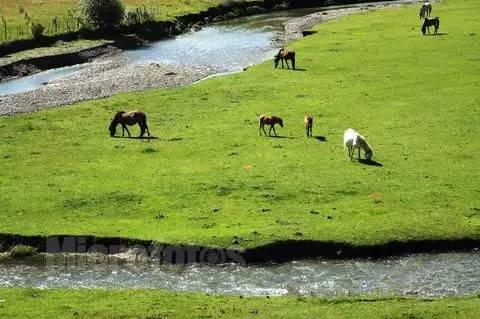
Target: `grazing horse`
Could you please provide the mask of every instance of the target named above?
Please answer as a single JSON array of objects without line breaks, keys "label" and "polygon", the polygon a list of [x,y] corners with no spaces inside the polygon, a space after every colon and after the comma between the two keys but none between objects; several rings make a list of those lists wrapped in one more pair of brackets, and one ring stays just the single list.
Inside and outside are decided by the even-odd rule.
[{"label": "grazing horse", "polygon": [[144,137],[143,136],[146,130],[150,137],[150,133],[147,124],[146,114],[142,112],[136,111],[132,111],[127,113],[123,111],[119,111],[112,120],[109,129],[111,137],[115,136],[116,130],[116,126],[121,123],[122,127],[122,138],[124,135],[125,131],[127,131],[129,137],[131,137],[130,133],[126,125],[130,126],[134,125],[138,123],[141,130],[140,137]]},{"label": "grazing horse", "polygon": [[427,29],[429,34],[430,34],[430,30],[429,28],[430,26],[434,26],[434,34],[437,34],[439,27],[440,24],[439,17],[432,18],[434,19],[425,18],[421,30],[424,36],[426,33]]},{"label": "grazing horse", "polygon": [[270,125],[270,127],[268,135],[271,136],[271,130],[273,129],[275,136],[277,136],[277,134],[274,128],[275,124],[279,124],[282,128],[283,126],[283,120],[279,117],[273,116],[261,115],[259,118],[259,132],[261,136],[262,131],[262,129],[266,137],[267,134],[264,128],[265,125]]},{"label": "grazing horse", "polygon": [[420,19],[427,17],[430,17],[432,11],[432,7],[430,3],[428,1],[424,3],[420,9],[419,16]]},{"label": "grazing horse", "polygon": [[274,67],[277,68],[280,60],[282,64],[282,68],[284,68],[284,60],[288,68],[290,68],[287,60],[291,60],[293,70],[295,70],[295,52],[293,51],[289,51],[283,48],[279,50],[278,54],[274,56]]},{"label": "grazing horse", "polygon": [[354,130],[350,128],[345,131],[344,136],[344,148],[348,148],[348,156],[350,161],[352,161],[355,149],[358,149],[358,159],[361,160],[360,152],[360,148],[364,149],[366,161],[370,161],[373,155],[373,152],[370,146],[364,137]]},{"label": "grazing horse", "polygon": [[311,137],[312,136],[313,122],[313,117],[309,115],[306,115],[304,119],[305,126],[306,130],[307,137]]}]

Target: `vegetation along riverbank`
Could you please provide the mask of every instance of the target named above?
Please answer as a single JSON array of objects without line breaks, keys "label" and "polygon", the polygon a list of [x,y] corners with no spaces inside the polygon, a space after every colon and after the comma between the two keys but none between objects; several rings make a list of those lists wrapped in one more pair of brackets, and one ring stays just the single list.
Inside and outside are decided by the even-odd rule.
[{"label": "vegetation along riverbank", "polygon": [[323,299],[311,297],[256,297],[222,296],[186,293],[170,293],[148,290],[47,290],[25,289],[0,289],[0,316],[11,319],[46,318],[184,318],[318,318],[319,314],[324,318],[476,318],[480,310],[479,297],[430,299],[390,298],[361,298]]},{"label": "vegetation along riverbank", "polygon": [[[435,14],[443,19],[439,36],[421,36],[417,7],[390,9],[346,17],[315,27],[316,33],[293,44],[292,48],[297,52],[297,71],[274,69],[271,61],[231,76],[211,79],[189,87],[124,94],[58,109],[0,119],[0,193],[1,199],[0,232],[27,235],[51,235],[66,234],[132,238],[218,247],[251,248],[287,240],[373,245],[398,241],[480,239],[479,186],[476,152],[480,145],[477,138],[479,117],[478,61],[480,25],[476,18],[479,7],[477,0],[444,1],[435,6]],[[110,138],[107,127],[114,113],[119,110],[139,109],[147,113],[150,130],[156,138],[146,139]],[[342,134],[347,127],[357,128],[372,145],[377,166],[347,161],[342,145]],[[257,115],[262,113],[282,116],[285,126],[277,129],[280,138],[259,137]],[[304,134],[303,117],[306,112],[314,116],[313,138],[308,139]]]}]

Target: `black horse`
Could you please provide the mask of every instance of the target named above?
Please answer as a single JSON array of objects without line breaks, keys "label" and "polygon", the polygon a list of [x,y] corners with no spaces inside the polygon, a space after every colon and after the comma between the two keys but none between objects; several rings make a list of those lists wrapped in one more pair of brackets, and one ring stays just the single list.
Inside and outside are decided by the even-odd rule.
[{"label": "black horse", "polygon": [[424,36],[426,33],[427,29],[429,34],[430,34],[430,30],[429,28],[430,26],[434,26],[435,30],[434,29],[434,34],[437,34],[438,29],[440,24],[439,17],[432,18],[434,19],[425,18],[421,30]]},{"label": "black horse", "polygon": [[274,56],[274,67],[277,68],[280,60],[282,64],[282,68],[284,68],[284,60],[288,68],[290,68],[288,62],[289,59],[292,63],[292,67],[294,71],[295,69],[295,52],[293,51],[289,51],[283,48],[279,50],[278,54]]}]

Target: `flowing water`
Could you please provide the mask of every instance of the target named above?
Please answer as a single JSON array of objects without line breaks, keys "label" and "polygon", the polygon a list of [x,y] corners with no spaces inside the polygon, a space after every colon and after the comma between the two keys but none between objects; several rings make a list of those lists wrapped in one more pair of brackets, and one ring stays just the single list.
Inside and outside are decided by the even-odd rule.
[{"label": "flowing water", "polygon": [[37,264],[14,263],[0,264],[0,287],[73,288],[99,288],[116,289],[133,288],[164,289],[172,291],[192,291],[210,293],[250,295],[283,295],[294,294],[323,296],[327,297],[361,295],[391,295],[432,297],[475,294],[480,292],[480,253],[476,251],[458,253],[420,254],[377,260],[358,259],[354,260],[324,260],[320,259],[299,261],[276,265],[255,266],[221,265],[212,266],[201,264],[183,266],[161,265],[153,263],[127,263],[123,262],[87,263],[84,258]]},{"label": "flowing water", "polygon": [[[283,22],[295,17],[299,17],[315,12],[335,9],[339,7],[314,8],[281,11],[248,17],[244,17],[210,25],[197,32],[189,32],[170,39],[159,41],[134,50],[128,50],[115,57],[129,64],[159,63],[186,66],[198,66],[208,68],[219,74],[239,71],[248,66],[262,62],[273,57],[276,48],[281,47],[281,39],[283,32]],[[0,83],[0,96],[35,90],[42,87],[46,83],[88,68],[91,63],[54,69],[29,76]]]}]

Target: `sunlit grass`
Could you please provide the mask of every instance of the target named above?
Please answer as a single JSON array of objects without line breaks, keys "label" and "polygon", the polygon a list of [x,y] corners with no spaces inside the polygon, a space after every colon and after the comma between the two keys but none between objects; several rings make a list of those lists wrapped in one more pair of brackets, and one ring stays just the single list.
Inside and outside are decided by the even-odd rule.
[{"label": "sunlit grass", "polygon": [[[475,14],[479,9],[478,1],[462,0],[436,4],[435,14],[442,17],[441,36],[423,37],[420,32],[415,7],[388,10],[348,17],[319,26],[318,33],[295,43],[299,71],[274,70],[271,61],[232,76],[216,78],[185,88],[127,94],[33,114],[0,119],[0,232],[27,234],[89,234],[103,236],[118,236],[229,247],[236,237],[240,247],[253,247],[281,240],[318,240],[365,244],[377,244],[398,240],[480,238],[480,192],[478,162],[479,80],[480,25]],[[110,138],[107,127],[115,110],[139,109],[147,112],[150,130],[158,139],[149,140]],[[374,157],[383,167],[347,162],[342,145],[342,134],[348,126],[359,130],[373,146]],[[276,114],[284,119],[285,127],[276,129],[283,138],[259,137],[256,115],[262,113]],[[313,135],[325,137],[325,142],[304,136],[303,115],[308,112],[315,117]],[[138,134],[138,127],[131,129],[132,134]]]}]

